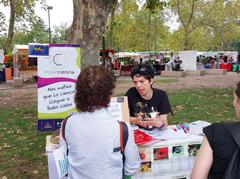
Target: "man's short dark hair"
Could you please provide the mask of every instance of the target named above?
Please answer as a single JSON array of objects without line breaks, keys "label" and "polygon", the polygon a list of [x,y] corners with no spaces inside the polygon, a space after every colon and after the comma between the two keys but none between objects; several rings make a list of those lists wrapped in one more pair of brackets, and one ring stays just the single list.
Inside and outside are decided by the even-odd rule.
[{"label": "man's short dark hair", "polygon": [[148,64],[144,64],[140,63],[141,64],[135,65],[132,69],[131,73],[131,77],[132,79],[135,75],[139,76],[143,76],[147,79],[149,80],[153,78],[154,78],[154,70],[152,66]]}]

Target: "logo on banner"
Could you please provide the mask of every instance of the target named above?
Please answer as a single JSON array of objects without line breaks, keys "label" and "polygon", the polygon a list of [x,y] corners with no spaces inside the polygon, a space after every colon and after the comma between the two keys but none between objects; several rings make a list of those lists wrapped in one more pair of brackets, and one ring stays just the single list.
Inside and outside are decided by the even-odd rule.
[{"label": "logo on banner", "polygon": [[44,56],[48,56],[49,54],[49,46],[47,45],[35,45],[37,44],[33,45],[29,44],[29,56],[31,57]]}]

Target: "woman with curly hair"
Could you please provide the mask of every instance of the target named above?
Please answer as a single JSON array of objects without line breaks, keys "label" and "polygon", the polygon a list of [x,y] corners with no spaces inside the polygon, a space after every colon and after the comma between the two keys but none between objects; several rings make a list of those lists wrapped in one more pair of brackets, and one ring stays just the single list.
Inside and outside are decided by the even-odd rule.
[{"label": "woman with curly hair", "polygon": [[120,144],[120,130],[118,121],[115,120],[107,108],[108,106],[115,87],[115,78],[109,70],[101,66],[97,65],[95,66],[89,66],[82,71],[78,77],[76,87],[75,103],[79,113],[75,114],[68,118],[67,122],[64,129],[64,137],[68,147],[68,160],[69,162],[68,177],[73,179],[77,178],[98,179],[119,179],[123,177],[122,171],[124,168],[125,175],[133,175],[137,173],[140,163],[138,151],[134,141],[133,132],[130,126],[127,123],[128,131],[128,140],[124,151],[125,161],[123,167],[123,156],[119,150],[113,150],[119,148]]}]

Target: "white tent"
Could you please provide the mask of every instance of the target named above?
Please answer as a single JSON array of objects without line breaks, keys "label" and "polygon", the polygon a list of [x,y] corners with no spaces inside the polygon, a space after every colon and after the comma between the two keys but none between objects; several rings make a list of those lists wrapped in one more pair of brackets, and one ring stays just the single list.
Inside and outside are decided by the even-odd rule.
[{"label": "white tent", "polygon": [[115,54],[115,57],[121,57],[119,58],[124,57],[133,57],[133,58],[137,57],[141,57],[141,55],[139,53],[135,52],[119,52]]},{"label": "white tent", "polygon": [[0,49],[0,64],[3,63],[4,63],[4,53],[3,49]]},{"label": "white tent", "polygon": [[197,68],[196,64],[197,56],[197,51],[180,51],[179,50],[178,55],[182,61],[181,67],[185,70],[196,70]]},{"label": "white tent", "polygon": [[13,54],[17,53],[20,49],[23,50],[28,50],[29,46],[28,48],[28,45],[14,45],[14,47],[12,53]]}]

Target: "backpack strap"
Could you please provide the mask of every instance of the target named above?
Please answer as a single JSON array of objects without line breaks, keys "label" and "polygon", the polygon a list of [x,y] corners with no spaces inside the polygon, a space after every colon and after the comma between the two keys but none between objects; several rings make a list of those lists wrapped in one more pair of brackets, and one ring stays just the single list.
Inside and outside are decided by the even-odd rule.
[{"label": "backpack strap", "polygon": [[238,122],[236,123],[230,123],[226,124],[228,123],[223,123],[223,125],[228,132],[230,134],[234,141],[240,149],[240,123]]},{"label": "backpack strap", "polygon": [[64,118],[61,124],[62,132],[62,136],[65,142],[67,142],[65,136],[65,129],[67,121],[68,120],[70,116],[69,116],[65,118]]},{"label": "backpack strap", "polygon": [[124,156],[124,150],[126,146],[128,138],[128,128],[126,123],[121,121],[119,121],[120,133],[120,146],[121,152]]},{"label": "backpack strap", "polygon": [[117,121],[119,122],[120,132],[120,149],[123,156],[123,165],[122,174],[122,178],[125,179],[126,177],[124,172],[124,168],[125,158],[124,151],[127,143],[128,137],[128,127],[126,123],[121,121]]}]

